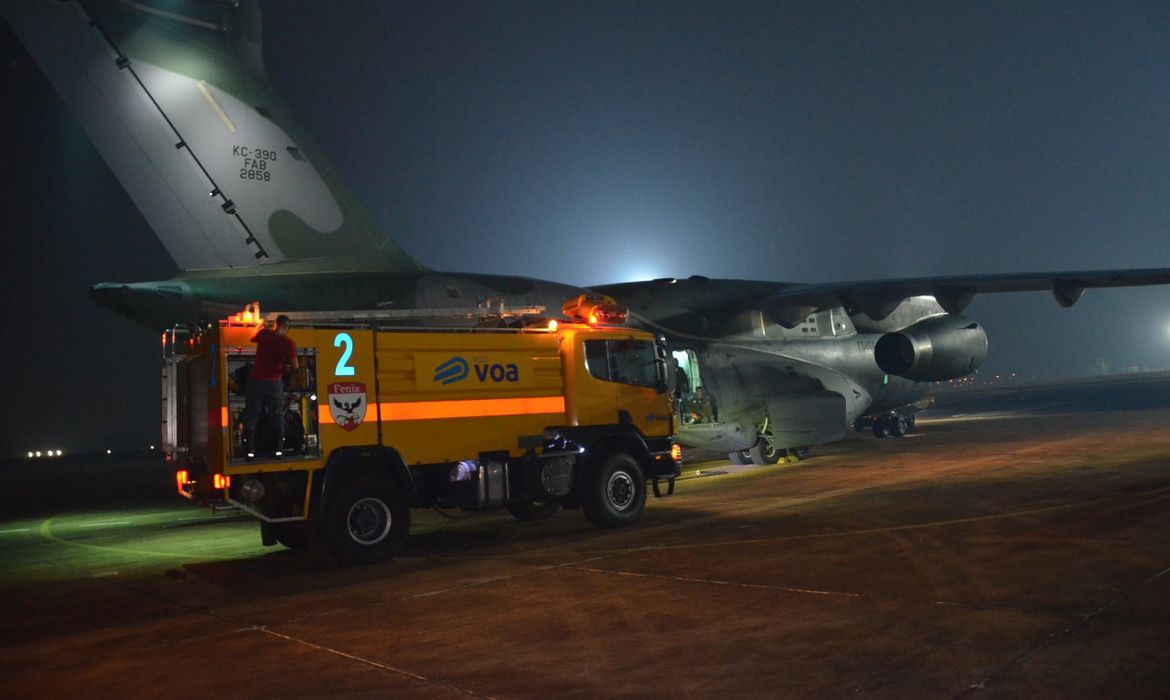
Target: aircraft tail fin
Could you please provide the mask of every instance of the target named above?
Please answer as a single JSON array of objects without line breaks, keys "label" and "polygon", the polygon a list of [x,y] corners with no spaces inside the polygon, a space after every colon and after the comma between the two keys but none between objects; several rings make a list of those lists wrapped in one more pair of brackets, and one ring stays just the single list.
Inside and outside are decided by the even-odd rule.
[{"label": "aircraft tail fin", "polygon": [[387,269],[418,270],[422,267],[391,242],[319,150],[310,135],[270,83],[262,62],[260,12],[255,0],[226,3],[195,0],[99,0],[91,3],[0,0],[0,10],[77,119],[181,269],[188,270],[253,266],[290,259],[349,256],[378,257]]}]

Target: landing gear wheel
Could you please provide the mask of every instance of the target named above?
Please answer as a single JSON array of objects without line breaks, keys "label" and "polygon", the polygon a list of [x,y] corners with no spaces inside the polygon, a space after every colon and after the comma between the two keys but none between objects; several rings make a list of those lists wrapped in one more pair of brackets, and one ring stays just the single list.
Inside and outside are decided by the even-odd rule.
[{"label": "landing gear wheel", "polygon": [[762,466],[776,464],[785,454],[784,450],[776,448],[771,440],[765,436],[761,436],[753,447],[747,451],[753,464]]},{"label": "landing gear wheel", "polygon": [[387,479],[375,478],[355,479],[344,485],[330,501],[326,521],[326,535],[331,555],[343,564],[360,565],[389,560],[405,541],[410,527],[410,511],[405,498],[395,484]]},{"label": "landing gear wheel", "polygon": [[731,464],[739,466],[751,464],[751,458],[748,454],[748,450],[744,450],[740,451],[734,452],[728,454],[728,458]]},{"label": "landing gear wheel", "polygon": [[889,435],[896,438],[903,437],[908,431],[908,422],[905,416],[898,414],[893,414],[887,418],[886,429]]},{"label": "landing gear wheel", "polygon": [[581,507],[587,519],[600,528],[612,528],[626,525],[633,521],[644,509],[646,497],[646,481],[642,470],[637,461],[628,454],[619,452],[609,456],[601,464],[585,473],[584,489],[581,495]]},{"label": "landing gear wheel", "polygon": [[560,503],[555,500],[534,500],[530,501],[511,503],[506,506],[507,511],[516,519],[523,522],[543,520],[550,518],[560,510]]},{"label": "landing gear wheel", "polygon": [[884,418],[879,417],[874,419],[872,428],[874,436],[877,438],[883,438],[887,436],[887,432],[886,423]]}]

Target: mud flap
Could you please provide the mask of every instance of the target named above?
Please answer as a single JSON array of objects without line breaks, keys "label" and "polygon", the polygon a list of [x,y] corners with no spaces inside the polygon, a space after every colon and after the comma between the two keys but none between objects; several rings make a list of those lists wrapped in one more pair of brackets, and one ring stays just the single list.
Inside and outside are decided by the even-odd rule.
[{"label": "mud flap", "polygon": [[[663,498],[674,494],[676,477],[671,477],[667,479],[662,479],[654,478],[652,483],[654,496],[657,498]],[[664,495],[661,489],[661,484],[664,480],[667,484],[667,489]]]},{"label": "mud flap", "polygon": [[276,537],[276,528],[274,524],[262,521],[260,523],[260,528],[262,543],[264,547],[274,546],[278,543]]}]

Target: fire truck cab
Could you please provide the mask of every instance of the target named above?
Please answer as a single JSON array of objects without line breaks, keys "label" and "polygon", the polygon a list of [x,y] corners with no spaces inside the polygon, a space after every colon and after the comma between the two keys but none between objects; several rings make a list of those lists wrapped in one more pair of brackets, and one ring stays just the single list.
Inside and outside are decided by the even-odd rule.
[{"label": "fire truck cab", "polygon": [[264,322],[257,304],[230,318],[195,329],[173,329],[163,336],[164,451],[177,464],[177,486],[182,496],[244,511],[260,519],[263,542],[298,549],[323,538],[332,557],[356,565],[389,559],[404,542],[411,524],[410,508],[451,508],[476,511],[505,508],[520,520],[548,517],[561,507],[579,509],[598,527],[626,526],[642,512],[649,483],[658,496],[664,483],[671,493],[682,455],[675,439],[677,421],[667,384],[669,355],[660,337],[613,323],[624,320],[624,311],[611,301],[582,298],[565,304],[570,323],[501,312],[470,325],[402,327],[403,318],[380,313],[292,313],[288,335],[296,344],[300,368],[283,379],[283,444],[276,444],[275,415],[260,419],[254,443],[246,446],[242,429],[250,366],[257,348],[252,339]]}]

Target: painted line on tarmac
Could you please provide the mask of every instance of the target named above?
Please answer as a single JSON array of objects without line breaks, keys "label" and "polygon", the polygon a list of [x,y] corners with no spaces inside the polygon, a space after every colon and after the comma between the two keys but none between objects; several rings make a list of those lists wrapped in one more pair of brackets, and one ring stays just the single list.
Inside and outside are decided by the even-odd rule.
[{"label": "painted line on tarmac", "polygon": [[[140,595],[148,596],[183,610],[206,616],[221,622],[227,622],[237,625],[236,629],[226,632],[226,634],[254,631],[273,637],[298,644],[311,649],[327,653],[384,671],[416,680],[429,685],[449,690],[473,697],[491,700],[501,700],[495,696],[489,695],[424,676],[413,672],[297,637],[275,631],[267,626],[250,624],[233,616],[198,607],[182,600],[176,600],[171,597],[155,591],[149,591],[116,578],[118,572],[107,572],[113,576],[102,576],[97,579],[112,586],[131,591]],[[170,642],[167,643],[185,643],[196,642],[221,634],[220,633]],[[41,525],[45,530],[51,519]],[[61,541],[66,544],[86,545]],[[50,539],[58,539],[49,534]]]},{"label": "painted line on tarmac", "polygon": [[986,689],[989,685],[997,680],[1010,670],[1024,664],[1058,642],[1084,629],[1089,622],[1141,588],[1169,574],[1170,566],[1156,573],[1121,593],[1089,613],[1082,614],[1078,620],[1050,636],[1033,648],[1024,652],[990,673],[986,677],[953,696],[959,698],[965,697],[977,691]]},{"label": "painted line on tarmac", "polygon": [[[1032,509],[961,518],[860,529],[765,538],[722,540],[715,542],[688,542],[652,545],[641,548],[650,551],[662,551],[762,544],[804,540],[823,539],[926,529],[1020,517],[1072,509],[1147,496],[1163,496],[1170,492],[1170,486],[1149,490]],[[513,552],[502,554],[488,554],[430,555],[431,558],[458,560],[501,560],[551,557],[555,553],[546,550],[537,552]],[[743,512],[748,514],[766,510],[773,510],[790,505],[801,505],[855,493],[867,489],[842,489],[817,496],[798,499],[792,502],[778,505],[773,503]],[[625,554],[640,549],[617,548],[596,550],[576,550],[574,554],[605,556]],[[720,516],[711,516],[697,521],[685,523],[678,527],[670,526],[669,530],[692,528],[720,520]],[[653,526],[662,529],[666,524]]]},{"label": "painted line on tarmac", "polygon": [[933,528],[1019,517],[1079,508],[1143,496],[1164,495],[1170,492],[1170,487],[1162,487],[1155,489],[1089,500],[1012,512],[909,524],[824,533],[817,533],[766,538],[759,538],[696,543],[665,544],[654,547],[655,550],[671,550],[758,544],[874,534]]},{"label": "painted line on tarmac", "polygon": [[751,589],[779,591],[826,596],[854,598],[863,598],[862,594],[846,592],[810,589],[762,584],[743,583],[716,579],[707,579],[659,574],[602,569],[576,566],[570,566],[569,568],[587,572],[643,578],[659,579],[690,583],[696,583]]},{"label": "painted line on tarmac", "polygon": [[32,528],[18,528],[14,529],[0,530],[0,535],[9,534],[13,534],[25,532],[29,532]]},{"label": "painted line on tarmac", "polygon": [[496,696],[488,695],[440,681],[403,669],[392,666],[367,658],[322,645],[297,637],[277,632],[265,626],[255,628],[260,632],[316,650],[325,652],[381,670],[401,675],[431,685],[436,686],[474,697],[497,700]]}]

